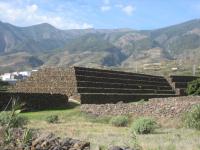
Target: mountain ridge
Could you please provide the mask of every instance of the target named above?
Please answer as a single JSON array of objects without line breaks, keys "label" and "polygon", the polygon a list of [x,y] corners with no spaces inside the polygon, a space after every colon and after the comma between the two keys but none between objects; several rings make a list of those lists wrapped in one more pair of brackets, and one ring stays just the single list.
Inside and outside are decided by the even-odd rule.
[{"label": "mountain ridge", "polygon": [[[38,24],[26,27],[20,27],[7,23],[0,22],[0,71],[5,71],[29,69],[47,66],[66,66],[75,65],[90,66],[94,67],[98,66],[117,67],[136,67],[136,62],[141,66],[145,64],[168,62],[173,60],[182,61],[182,63],[187,56],[188,55],[195,58],[189,63],[199,63],[200,61],[198,58],[200,46],[200,19],[193,20],[163,28],[152,30],[136,30],[124,28],[122,29],[81,29],[61,30],[47,23]],[[7,60],[7,65],[5,64],[5,60]]]}]

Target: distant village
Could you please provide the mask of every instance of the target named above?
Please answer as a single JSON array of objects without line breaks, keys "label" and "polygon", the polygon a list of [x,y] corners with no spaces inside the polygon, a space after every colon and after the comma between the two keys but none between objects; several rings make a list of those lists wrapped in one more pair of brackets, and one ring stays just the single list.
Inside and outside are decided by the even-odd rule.
[{"label": "distant village", "polygon": [[32,72],[36,72],[38,70],[33,70],[31,71],[26,71],[16,72],[8,73],[0,74],[0,80],[5,81],[11,84],[15,84],[18,80],[23,80],[30,76]]}]

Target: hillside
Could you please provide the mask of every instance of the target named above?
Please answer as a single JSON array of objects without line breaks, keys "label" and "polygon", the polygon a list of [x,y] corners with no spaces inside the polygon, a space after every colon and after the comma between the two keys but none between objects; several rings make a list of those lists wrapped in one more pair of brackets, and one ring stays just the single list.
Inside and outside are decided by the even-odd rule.
[{"label": "hillside", "polygon": [[196,63],[196,64],[200,63],[199,55],[200,43],[200,19],[193,20],[180,24],[164,28],[153,30],[140,31],[129,29],[96,29],[74,30],[60,30],[47,23],[25,27],[19,27],[6,23],[0,22],[0,71],[2,72],[20,70],[36,68],[46,66],[64,66],[77,65],[95,67],[101,66],[114,67],[135,68],[136,65],[141,67],[145,64],[152,63],[160,63],[166,66],[173,67],[179,65],[191,67],[191,64]]}]

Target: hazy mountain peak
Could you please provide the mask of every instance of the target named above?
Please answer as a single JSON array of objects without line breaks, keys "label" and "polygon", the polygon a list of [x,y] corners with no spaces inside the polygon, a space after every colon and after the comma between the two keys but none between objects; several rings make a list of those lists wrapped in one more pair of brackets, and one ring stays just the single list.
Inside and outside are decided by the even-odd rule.
[{"label": "hazy mountain peak", "polygon": [[48,23],[40,23],[42,24],[38,24],[26,27],[24,28],[38,28],[44,30],[42,29],[56,30],[61,30],[59,29],[58,29],[52,25]]},{"label": "hazy mountain peak", "polygon": [[[48,23],[44,23],[27,27],[19,27],[6,23],[0,21],[0,69],[11,68],[18,69],[26,67],[31,68],[35,66],[45,65],[46,66],[50,65],[59,66],[77,65],[96,66],[102,65],[117,66],[124,66],[129,67],[134,66],[134,62],[140,63],[149,62],[159,62],[173,59],[174,58],[182,58],[182,57],[200,49],[200,19],[196,19],[190,21],[164,28],[155,30],[142,31],[129,29],[95,29],[61,30],[56,28]],[[27,60],[31,60],[35,65],[30,65]],[[7,60],[9,65],[5,66],[4,60]],[[197,53],[195,57],[198,57]],[[11,54],[13,59],[11,59]]]}]

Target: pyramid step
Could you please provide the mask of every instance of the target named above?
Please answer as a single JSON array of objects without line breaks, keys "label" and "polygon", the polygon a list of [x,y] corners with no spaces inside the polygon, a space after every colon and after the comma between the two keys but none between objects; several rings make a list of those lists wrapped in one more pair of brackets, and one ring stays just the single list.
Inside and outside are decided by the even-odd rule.
[{"label": "pyramid step", "polygon": [[155,80],[159,82],[164,82],[167,80],[164,78],[162,78],[154,76],[146,76],[139,74],[123,74],[116,72],[109,72],[95,71],[91,71],[79,70],[74,71],[76,72],[76,75],[90,76],[99,77],[115,78],[127,79],[140,80],[146,80],[148,81]]},{"label": "pyramid step", "polygon": [[106,94],[108,93],[83,93],[85,94],[80,94],[80,100],[81,104],[97,104],[112,103],[116,103],[120,101],[127,102],[134,102],[138,101],[142,99],[159,98],[170,97],[174,97],[177,95],[173,94],[156,94],[158,95],[152,94],[129,94],[119,93],[121,94],[112,93]]},{"label": "pyramid step", "polygon": [[158,79],[163,79],[163,77],[161,76],[156,76],[145,74],[136,73],[128,72],[118,71],[112,70],[108,70],[100,69],[92,68],[78,67],[74,67],[75,71],[83,71],[87,72],[91,71],[95,72],[110,73],[116,74],[131,75],[138,75],[142,77],[154,77]]},{"label": "pyramid step", "polygon": [[113,78],[100,77],[88,76],[87,76],[77,75],[76,77],[77,81],[84,81],[99,82],[117,83],[132,84],[140,84],[153,85],[168,86],[169,86],[169,82],[168,84],[167,80],[164,82],[157,82],[156,80],[154,81],[137,80],[129,79]]},{"label": "pyramid step", "polygon": [[188,82],[175,82],[173,83],[175,88],[180,88],[184,89],[187,88]]},{"label": "pyramid step", "polygon": [[126,93],[137,94],[142,93],[140,94],[144,93],[157,94],[174,94],[175,92],[171,90],[162,90],[146,89],[124,89],[108,88],[93,88],[89,87],[91,88],[85,87],[78,87],[78,93]]},{"label": "pyramid step", "polygon": [[81,81],[78,81],[77,84],[78,87],[92,87],[101,88],[99,87],[104,88],[114,88],[118,89],[116,88],[122,89],[120,88],[133,89],[153,89],[156,90],[154,89],[158,90],[156,89],[161,90],[172,90],[172,87],[170,86],[156,86],[152,85],[138,84],[131,84],[115,83],[99,82],[82,81]]},{"label": "pyramid step", "polygon": [[200,77],[194,76],[170,76],[172,82],[190,82],[199,78]]}]

